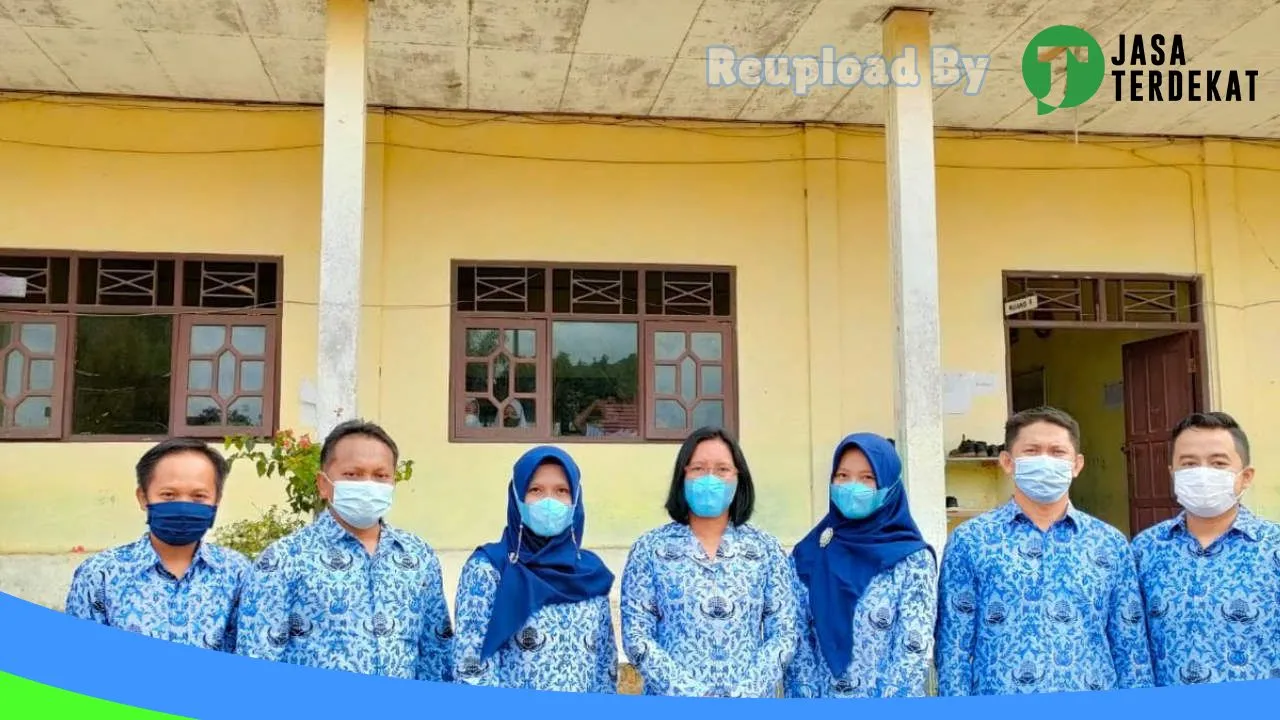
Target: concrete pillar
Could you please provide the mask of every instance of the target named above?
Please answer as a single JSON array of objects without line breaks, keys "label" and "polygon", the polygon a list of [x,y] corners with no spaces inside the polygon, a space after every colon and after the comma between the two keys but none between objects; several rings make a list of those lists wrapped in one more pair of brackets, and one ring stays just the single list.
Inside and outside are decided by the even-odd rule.
[{"label": "concrete pillar", "polygon": [[319,306],[319,330],[317,380],[317,430],[322,438],[337,424],[357,415],[357,380],[361,298],[362,247],[364,231],[366,108],[366,63],[368,28],[368,0],[328,0],[326,37]]},{"label": "concrete pillar", "polygon": [[842,412],[841,317],[839,235],[839,201],[836,132],[829,128],[805,127],[805,171],[808,292],[809,377],[812,518],[815,522],[826,514],[829,508],[830,459],[835,445],[842,436]]},{"label": "concrete pillar", "polygon": [[888,62],[914,50],[917,79],[914,85],[890,83],[887,92],[886,149],[889,231],[892,247],[891,266],[895,324],[897,446],[904,459],[904,478],[914,516],[928,542],[941,551],[946,539],[945,484],[945,457],[941,392],[940,329],[933,119],[929,14],[924,11],[894,9],[883,20],[883,52]]}]

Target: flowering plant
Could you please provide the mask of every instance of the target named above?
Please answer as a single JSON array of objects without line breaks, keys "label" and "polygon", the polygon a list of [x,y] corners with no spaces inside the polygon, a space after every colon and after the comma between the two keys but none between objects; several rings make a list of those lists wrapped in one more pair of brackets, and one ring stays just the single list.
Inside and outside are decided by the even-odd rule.
[{"label": "flowering plant", "polygon": [[[298,436],[291,430],[282,430],[266,442],[247,436],[230,437],[225,440],[225,449],[236,451],[227,458],[232,465],[239,460],[247,460],[253,463],[260,478],[280,477],[284,479],[288,504],[293,511],[301,515],[314,515],[324,508],[324,500],[320,497],[316,484],[316,477],[320,470],[320,444],[311,440],[308,434]],[[413,460],[402,460],[396,469],[396,483],[407,481],[412,477]]]}]

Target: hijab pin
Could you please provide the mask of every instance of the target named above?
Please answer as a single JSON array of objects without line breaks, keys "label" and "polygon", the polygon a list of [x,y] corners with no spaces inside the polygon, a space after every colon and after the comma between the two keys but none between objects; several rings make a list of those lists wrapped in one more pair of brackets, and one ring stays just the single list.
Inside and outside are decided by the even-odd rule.
[{"label": "hijab pin", "polygon": [[820,547],[826,548],[833,538],[834,532],[832,528],[828,526],[821,534],[819,540]]}]

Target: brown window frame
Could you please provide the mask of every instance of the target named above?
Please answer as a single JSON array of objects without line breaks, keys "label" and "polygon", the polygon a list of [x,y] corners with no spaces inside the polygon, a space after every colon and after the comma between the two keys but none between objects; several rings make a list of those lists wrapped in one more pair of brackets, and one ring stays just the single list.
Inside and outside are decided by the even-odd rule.
[{"label": "brown window frame", "polygon": [[[66,262],[66,298],[52,298],[53,278],[45,277],[44,299],[33,302],[0,297],[0,320],[22,322],[52,322],[59,327],[56,343],[52,418],[49,426],[33,432],[11,427],[0,427],[0,443],[20,441],[107,442],[156,441],[177,436],[196,437],[211,440],[231,435],[271,436],[277,431],[280,399],[279,384],[281,353],[280,330],[283,305],[283,258],[276,256],[165,253],[99,252],[0,248],[0,271],[6,259],[27,258]],[[172,318],[171,333],[168,434],[91,434],[74,432],[76,337],[79,318],[88,316],[164,316]],[[187,397],[200,394],[186,390],[190,354],[189,328],[207,318],[208,324],[260,326],[266,329],[262,392],[264,422],[256,426],[190,426],[186,421]],[[102,304],[105,272],[101,268],[101,262],[118,260],[161,264],[172,263],[172,299],[162,300],[154,277],[150,303]],[[274,291],[269,301],[241,307],[223,307],[216,304],[244,291],[202,263],[255,263],[255,283],[271,275]],[[96,262],[98,277],[94,303],[80,302],[82,261]],[[197,302],[210,302],[206,305],[186,305],[188,264],[199,263]],[[144,296],[135,281],[116,277],[107,279],[116,289],[139,290],[130,294],[140,299]],[[0,409],[7,411],[17,402],[0,400]],[[224,413],[229,403],[216,400]],[[216,378],[210,395],[216,395]],[[237,367],[236,390],[240,389]]]},{"label": "brown window frame", "polygon": [[[507,443],[540,442],[598,444],[680,443],[694,427],[688,408],[685,429],[656,428],[655,403],[659,398],[653,385],[655,333],[672,330],[718,332],[722,338],[722,360],[718,363],[722,368],[720,394],[701,395],[701,381],[696,382],[696,400],[721,400],[724,428],[735,433],[738,426],[736,271],[734,267],[714,265],[700,266],[648,264],[452,260],[451,267],[451,325],[448,426],[450,442],[477,443]],[[637,333],[637,436],[554,435],[553,426],[552,350],[554,325],[558,322],[633,324]],[[531,395],[537,409],[532,429],[465,427],[466,398],[486,396],[466,392],[467,331],[477,329],[531,329],[536,331],[536,391]],[[477,307],[479,300],[469,293],[469,301],[459,301],[459,271],[480,268],[503,268],[542,272],[541,302],[510,300],[513,296],[500,291],[499,296],[514,304],[525,303],[525,310],[497,310]],[[575,302],[604,304],[599,293],[589,287],[583,290],[586,300],[569,300],[569,311],[556,311],[555,272],[564,270],[622,274],[635,271],[636,297],[620,301],[617,313],[573,312]],[[707,314],[686,314],[666,311],[678,300],[701,299],[677,287],[659,303],[658,312],[653,312],[655,298],[649,298],[649,273],[685,273],[710,274],[713,278],[706,295]],[[727,312],[715,314],[719,301],[715,286],[722,277],[727,277]],[[660,279],[657,286],[668,292],[668,285],[680,282]],[[634,312],[623,312],[626,304],[634,305]],[[514,390],[514,370],[510,388]],[[677,306],[688,309],[691,304]]]}]

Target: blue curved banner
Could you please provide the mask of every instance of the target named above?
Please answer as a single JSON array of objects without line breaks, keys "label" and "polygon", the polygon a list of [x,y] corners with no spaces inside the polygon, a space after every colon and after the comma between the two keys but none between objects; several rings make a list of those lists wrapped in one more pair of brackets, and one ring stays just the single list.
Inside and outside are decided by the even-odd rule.
[{"label": "blue curved banner", "polygon": [[[0,682],[0,687],[24,689],[0,691],[0,717],[24,717],[6,697],[39,688],[47,699],[54,690],[118,704],[131,715],[110,711],[110,717],[156,717],[145,710],[201,720],[242,720],[259,717],[340,718],[397,711],[440,717],[569,717],[652,720],[656,717],[707,712],[712,702],[738,720],[776,718],[781,711],[817,712],[850,711],[849,707],[816,708],[816,704],[840,704],[845,700],[724,700],[575,694],[484,688],[373,677],[260,661],[152,639],[82,621],[0,592],[0,676],[16,676],[12,683]],[[995,697],[879,700],[881,707],[871,711],[864,703],[857,712],[890,712],[896,720],[923,720],[1003,717],[1018,714],[1043,720],[1074,720],[1116,716],[1220,714],[1228,709],[1259,709],[1280,704],[1280,680],[1141,690]],[[41,700],[41,718],[57,703]],[[93,717],[108,717],[94,710]]]}]

